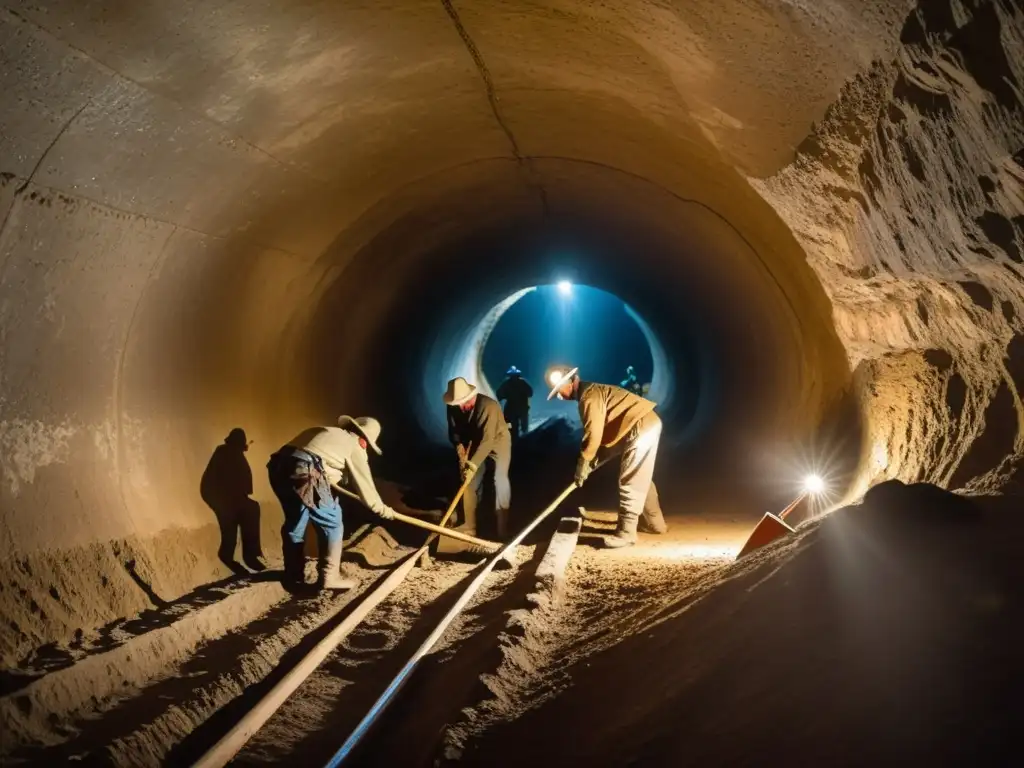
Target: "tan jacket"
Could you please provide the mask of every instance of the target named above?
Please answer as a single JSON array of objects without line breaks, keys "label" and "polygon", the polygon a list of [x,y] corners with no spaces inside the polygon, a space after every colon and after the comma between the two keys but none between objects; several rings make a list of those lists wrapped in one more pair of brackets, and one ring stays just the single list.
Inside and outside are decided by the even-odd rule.
[{"label": "tan jacket", "polygon": [[329,426],[306,429],[287,444],[317,455],[322,459],[326,475],[332,484],[350,486],[360,498],[365,506],[373,512],[379,514],[384,510],[390,509],[382,500],[375,486],[368,460],[367,452],[359,445],[359,437],[351,432],[337,427]]},{"label": "tan jacket", "polygon": [[578,389],[579,411],[584,433],[580,454],[588,461],[594,460],[600,447],[611,447],[624,438],[636,423],[656,407],[655,403],[617,386],[581,381]]}]

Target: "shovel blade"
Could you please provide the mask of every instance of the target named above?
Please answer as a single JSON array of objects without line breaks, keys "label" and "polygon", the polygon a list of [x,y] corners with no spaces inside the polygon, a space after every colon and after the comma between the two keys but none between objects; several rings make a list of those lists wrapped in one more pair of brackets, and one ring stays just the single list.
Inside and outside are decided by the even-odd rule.
[{"label": "shovel blade", "polygon": [[754,529],[736,557],[738,559],[779,539],[795,530],[780,518],[772,513],[766,513]]}]

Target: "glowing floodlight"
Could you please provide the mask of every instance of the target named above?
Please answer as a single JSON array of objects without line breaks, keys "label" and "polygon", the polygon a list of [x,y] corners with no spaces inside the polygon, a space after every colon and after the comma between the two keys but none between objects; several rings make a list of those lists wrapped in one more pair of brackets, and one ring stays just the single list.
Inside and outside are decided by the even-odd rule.
[{"label": "glowing floodlight", "polygon": [[560,384],[565,371],[557,368],[550,371],[547,377],[548,383],[550,387],[555,387]]},{"label": "glowing floodlight", "polygon": [[572,292],[572,283],[567,280],[562,280],[557,283],[557,289],[562,296],[566,297],[571,296]]},{"label": "glowing floodlight", "polygon": [[821,494],[825,489],[825,482],[818,474],[809,474],[804,480],[803,488],[806,492],[812,494]]}]

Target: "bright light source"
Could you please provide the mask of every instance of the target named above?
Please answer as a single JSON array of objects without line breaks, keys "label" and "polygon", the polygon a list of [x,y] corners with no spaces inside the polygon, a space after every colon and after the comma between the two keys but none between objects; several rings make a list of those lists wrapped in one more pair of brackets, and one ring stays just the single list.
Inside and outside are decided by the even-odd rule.
[{"label": "bright light source", "polygon": [[573,287],[571,282],[567,280],[562,280],[557,283],[557,288],[559,292],[562,296],[571,296]]},{"label": "bright light source", "polygon": [[554,387],[558,385],[564,375],[564,371],[558,369],[554,369],[549,372],[547,377],[549,386]]},{"label": "bright light source", "polygon": [[825,490],[825,482],[818,474],[810,474],[804,478],[804,490],[809,493],[814,494],[819,494]]}]

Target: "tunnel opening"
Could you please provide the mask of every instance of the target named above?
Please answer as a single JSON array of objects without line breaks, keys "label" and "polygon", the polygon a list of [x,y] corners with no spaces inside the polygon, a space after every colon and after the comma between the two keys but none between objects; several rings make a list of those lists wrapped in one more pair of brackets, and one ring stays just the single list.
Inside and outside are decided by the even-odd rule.
[{"label": "tunnel opening", "polygon": [[579,425],[578,413],[547,400],[547,373],[557,365],[578,366],[591,380],[620,385],[628,380],[627,368],[633,369],[632,382],[636,389],[668,410],[673,389],[671,363],[662,344],[650,327],[634,309],[610,292],[565,280],[558,283],[538,287],[524,295],[503,314],[487,339],[482,356],[482,371],[487,381],[501,381],[506,372],[504,361],[521,360],[523,373],[534,385],[535,394],[530,413],[531,425],[536,426],[550,418],[563,418],[575,427]]},{"label": "tunnel opening", "polygon": [[[801,469],[780,482],[780,458],[800,451],[813,439],[827,411],[850,395],[848,367],[829,336],[814,282],[789,285],[794,273],[776,273],[728,221],[702,207],[676,201],[648,183],[617,174],[596,201],[574,187],[566,210],[524,214],[511,204],[490,224],[476,206],[494,216],[495,178],[462,178],[456,172],[446,181],[430,180],[433,210],[410,220],[398,219],[354,254],[345,278],[326,286],[311,328],[356,330],[371,311],[379,320],[358,340],[315,334],[308,338],[314,348],[336,350],[340,359],[333,364],[346,378],[330,381],[321,368],[309,376],[319,391],[316,401],[326,405],[344,400],[383,419],[381,475],[412,486],[451,467],[441,395],[447,379],[460,374],[480,382],[487,341],[499,321],[538,286],[561,277],[614,294],[629,310],[664,374],[651,381],[665,426],[658,470],[677,486],[672,509],[684,514],[709,508],[733,509],[744,516],[761,507],[787,503],[806,471]],[[373,275],[384,253],[398,267],[386,290],[366,294],[361,274]],[[860,450],[853,438],[844,459]],[[445,231],[438,233],[434,221],[445,220]],[[597,175],[607,185],[608,170]],[[361,360],[350,354],[363,349]]]},{"label": "tunnel opening", "polygon": [[628,366],[634,368],[636,384],[650,397],[666,407],[672,386],[664,349],[651,329],[634,310],[611,293],[582,284],[566,281],[538,286],[513,294],[517,297],[512,305],[498,304],[505,309],[497,318],[488,315],[483,324],[485,328],[494,324],[483,340],[477,369],[480,377],[478,384],[484,392],[494,396],[514,365],[535,392],[530,404],[530,426],[534,427],[551,418],[564,418],[575,427],[579,425],[578,415],[547,400],[546,373],[556,365],[572,363],[595,381],[618,384],[626,380]]}]

